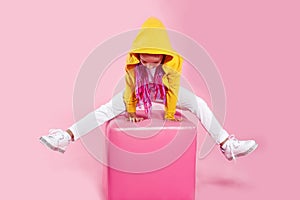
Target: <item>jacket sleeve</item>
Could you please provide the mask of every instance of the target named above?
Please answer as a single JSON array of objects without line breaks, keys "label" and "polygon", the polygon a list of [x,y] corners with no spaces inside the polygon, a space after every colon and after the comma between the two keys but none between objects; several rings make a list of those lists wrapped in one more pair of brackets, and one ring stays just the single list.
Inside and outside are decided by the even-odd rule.
[{"label": "jacket sleeve", "polygon": [[164,69],[166,73],[166,81],[165,85],[167,86],[166,96],[165,113],[165,119],[172,119],[176,118],[174,116],[176,111],[176,107],[178,99],[178,93],[180,85],[180,80],[182,68],[182,64],[183,60],[180,56],[174,56],[172,60],[168,62],[164,68]]},{"label": "jacket sleeve", "polygon": [[135,81],[134,70],[134,66],[129,66],[126,68],[125,81],[125,89],[123,97],[124,102],[126,107],[126,111],[130,113],[136,112],[136,107],[137,101],[135,93]]}]

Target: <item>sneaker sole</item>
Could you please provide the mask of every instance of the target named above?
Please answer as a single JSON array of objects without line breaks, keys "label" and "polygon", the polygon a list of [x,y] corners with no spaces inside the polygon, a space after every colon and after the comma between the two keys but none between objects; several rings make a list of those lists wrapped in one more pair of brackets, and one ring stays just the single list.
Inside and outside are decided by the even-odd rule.
[{"label": "sneaker sole", "polygon": [[[258,147],[258,145],[256,142],[252,147],[248,149],[248,151],[240,153],[236,155],[235,154],[235,158],[239,157],[244,156],[251,153],[252,152]],[[229,157],[228,159],[229,161],[233,160],[233,157]]]},{"label": "sneaker sole", "polygon": [[65,150],[54,146],[45,139],[42,137],[39,139],[41,143],[45,145],[47,147],[54,151],[59,151],[57,152],[64,153],[65,151]]}]

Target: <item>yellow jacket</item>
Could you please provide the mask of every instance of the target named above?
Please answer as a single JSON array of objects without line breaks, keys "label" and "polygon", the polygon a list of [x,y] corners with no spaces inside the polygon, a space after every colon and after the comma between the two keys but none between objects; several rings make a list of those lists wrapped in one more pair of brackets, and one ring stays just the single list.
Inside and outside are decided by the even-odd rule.
[{"label": "yellow jacket", "polygon": [[141,29],[132,44],[131,50],[128,54],[125,67],[126,73],[125,79],[126,83],[125,90],[123,98],[125,103],[127,112],[131,113],[136,111],[137,100],[135,94],[135,76],[134,69],[135,65],[139,63],[138,55],[139,53],[158,54],[162,54],[166,55],[162,67],[165,73],[162,79],[163,83],[167,87],[166,94],[165,117],[167,119],[174,119],[174,115],[176,110],[176,106],[178,97],[178,92],[180,84],[180,77],[182,69],[182,64],[183,60],[181,56],[172,49],[170,41],[165,27],[160,20],[153,17],[149,17],[144,23],[141,28]]}]

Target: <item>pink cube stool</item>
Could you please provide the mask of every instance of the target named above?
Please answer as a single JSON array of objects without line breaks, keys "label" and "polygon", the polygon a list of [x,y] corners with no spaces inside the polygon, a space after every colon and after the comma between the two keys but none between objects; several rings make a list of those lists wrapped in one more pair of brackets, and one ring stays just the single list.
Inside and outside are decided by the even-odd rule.
[{"label": "pink cube stool", "polygon": [[159,110],[153,110],[151,118],[138,123],[133,123],[126,120],[125,115],[121,115],[112,120],[107,124],[106,131],[107,137],[109,141],[107,144],[107,158],[108,166],[105,171],[105,179],[107,190],[107,200],[195,200],[196,158],[196,125],[189,121],[185,116],[180,116],[184,119],[180,122],[164,121],[163,116],[164,112]]}]

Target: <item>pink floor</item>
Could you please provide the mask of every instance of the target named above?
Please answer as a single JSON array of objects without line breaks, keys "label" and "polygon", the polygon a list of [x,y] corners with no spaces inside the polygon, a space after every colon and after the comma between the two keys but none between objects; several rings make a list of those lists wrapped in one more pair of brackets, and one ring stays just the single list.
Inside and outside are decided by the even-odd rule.
[{"label": "pink floor", "polygon": [[[101,200],[101,166],[85,149],[80,141],[72,145],[64,155],[49,151],[39,143],[38,138],[52,128],[66,128],[74,122],[72,104],[74,84],[81,65],[95,47],[115,34],[138,27],[148,16],[153,15],[163,20],[166,26],[186,34],[204,47],[217,65],[226,91],[226,108],[225,129],[242,139],[255,138],[259,144],[258,149],[250,156],[239,159],[236,163],[227,161],[216,147],[208,157],[199,162],[200,173],[199,182],[199,199],[208,200],[230,199],[231,200],[276,199],[299,200],[299,143],[300,139],[299,124],[300,103],[299,86],[300,63],[299,54],[300,38],[299,17],[299,2],[291,0],[283,1],[214,1],[205,2],[193,0],[180,1],[155,0],[147,2],[134,0],[122,1],[70,1],[31,1],[14,0],[0,3],[0,40],[1,142],[0,199],[44,199]],[[184,67],[183,74],[192,85],[197,86],[196,93],[204,98],[211,106],[209,93],[203,81],[193,77],[188,67]],[[108,100],[110,88],[103,91],[99,85],[95,100],[96,107]],[[120,64],[115,74],[106,78],[115,85],[122,80],[123,68]],[[205,131],[200,129],[198,133],[205,137]],[[134,8],[134,12],[127,11]]]}]

